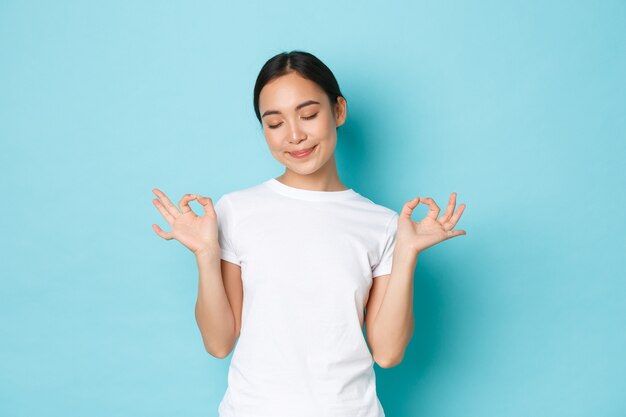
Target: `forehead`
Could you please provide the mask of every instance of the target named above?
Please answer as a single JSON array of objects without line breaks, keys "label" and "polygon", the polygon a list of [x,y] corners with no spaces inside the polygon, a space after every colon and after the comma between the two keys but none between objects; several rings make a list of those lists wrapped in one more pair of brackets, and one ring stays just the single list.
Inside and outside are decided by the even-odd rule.
[{"label": "forehead", "polygon": [[262,89],[259,95],[259,108],[263,111],[267,109],[289,109],[293,108],[301,102],[307,99],[315,99],[323,104],[327,101],[322,100],[326,93],[314,82],[303,77],[297,73],[293,72],[269,81]]}]

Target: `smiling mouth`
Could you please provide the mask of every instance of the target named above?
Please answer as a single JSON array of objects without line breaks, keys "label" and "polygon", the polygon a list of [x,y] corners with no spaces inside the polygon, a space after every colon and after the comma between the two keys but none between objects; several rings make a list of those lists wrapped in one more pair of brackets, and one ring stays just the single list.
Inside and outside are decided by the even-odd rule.
[{"label": "smiling mouth", "polygon": [[302,158],[307,156],[313,152],[318,145],[316,145],[312,147],[305,150],[300,151],[296,152],[289,152],[289,154],[293,157],[298,158]]}]

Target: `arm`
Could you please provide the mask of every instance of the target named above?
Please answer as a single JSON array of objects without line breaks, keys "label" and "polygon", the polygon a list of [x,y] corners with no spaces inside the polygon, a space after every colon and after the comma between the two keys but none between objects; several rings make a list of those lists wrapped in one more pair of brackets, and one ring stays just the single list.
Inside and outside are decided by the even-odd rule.
[{"label": "arm", "polygon": [[213,356],[219,358],[225,358],[231,351],[236,341],[238,334],[235,317],[228,298],[223,280],[220,256],[220,246],[198,252],[196,258],[199,274],[198,295],[195,307],[195,317],[200,330],[206,351]]},{"label": "arm", "polygon": [[375,278],[367,308],[366,321],[366,334],[374,359],[380,366],[385,368],[395,366],[401,362],[405,351],[412,337],[414,329],[413,295],[414,291],[413,275],[418,258],[412,253],[397,246],[394,250],[392,270],[390,275]]},{"label": "arm", "polygon": [[[383,367],[395,366],[401,362],[406,348],[412,336],[414,328],[413,300],[414,286],[414,271],[419,253],[431,246],[448,239],[466,234],[465,230],[452,230],[458,221],[465,208],[465,204],[461,204],[455,213],[456,193],[452,193],[446,210],[442,216],[438,218],[440,210],[432,198],[416,198],[404,204],[402,211],[398,219],[396,242],[393,252],[391,275],[378,277],[374,281],[367,307],[367,337],[375,359]],[[411,214],[420,201],[429,206],[429,210],[425,218],[419,222],[412,221]]]},{"label": "arm", "polygon": [[[154,188],[153,193],[160,198],[152,200],[154,204],[173,229],[169,232],[164,231],[156,224],[151,225],[155,232],[165,240],[177,239],[195,254],[199,272],[198,296],[195,308],[195,315],[203,340],[206,351],[215,357],[222,358],[226,357],[232,349],[239,335],[243,294],[240,265],[221,260],[220,236],[217,215],[222,199],[214,206],[210,197],[205,197],[195,194],[185,194],[176,207],[161,190]],[[195,199],[202,205],[205,212],[203,216],[197,216],[189,206],[189,202]],[[221,214],[219,219],[223,219]]]}]

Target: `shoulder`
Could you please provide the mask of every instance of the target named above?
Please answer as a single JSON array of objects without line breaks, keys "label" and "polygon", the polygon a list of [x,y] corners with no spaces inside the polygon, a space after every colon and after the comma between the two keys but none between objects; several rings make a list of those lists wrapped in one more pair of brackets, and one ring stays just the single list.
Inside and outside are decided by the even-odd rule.
[{"label": "shoulder", "polygon": [[386,239],[386,236],[395,232],[395,227],[398,222],[393,220],[398,218],[398,214],[392,209],[382,204],[377,203],[359,193],[356,197],[347,201],[346,210],[341,217],[347,226],[352,229],[356,230],[359,235],[366,236],[368,240],[378,241]]},{"label": "shoulder", "polygon": [[376,220],[376,222],[382,223],[386,226],[392,219],[397,217],[398,213],[394,210],[384,205],[376,203],[370,199],[360,194],[359,193],[357,197],[354,202],[358,205],[358,209],[360,213],[369,217]]},{"label": "shoulder", "polygon": [[220,197],[220,200],[223,199],[236,206],[239,206],[243,204],[249,204],[251,203],[260,197],[267,195],[266,188],[264,183],[257,184],[225,193]]},{"label": "shoulder", "polygon": [[258,184],[228,192],[221,195],[214,206],[224,212],[228,212],[232,216],[239,218],[244,218],[249,214],[254,213],[255,209],[262,205],[264,201],[270,198],[264,183]]}]

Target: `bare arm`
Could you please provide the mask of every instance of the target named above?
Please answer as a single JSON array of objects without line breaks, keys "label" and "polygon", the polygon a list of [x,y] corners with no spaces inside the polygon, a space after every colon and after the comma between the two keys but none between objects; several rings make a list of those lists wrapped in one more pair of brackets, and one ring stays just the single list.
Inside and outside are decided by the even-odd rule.
[{"label": "bare arm", "polygon": [[386,368],[394,366],[401,362],[405,351],[412,337],[414,329],[413,296],[414,290],[413,275],[417,260],[414,255],[402,252],[402,248],[395,248],[391,275],[375,278],[367,308],[366,321],[368,343],[372,350],[373,357],[380,366]]},{"label": "bare arm", "polygon": [[199,275],[198,288],[198,294],[195,309],[195,317],[200,330],[206,351],[216,358],[225,358],[232,350],[238,335],[235,319],[225,288],[221,268],[221,261],[219,255],[220,247],[211,250],[199,252],[196,256]]},{"label": "bare arm", "polygon": [[[454,211],[456,202],[456,193],[452,193],[446,210],[438,220],[440,210],[432,198],[417,198],[405,203],[398,219],[397,242],[393,254],[392,270],[390,276],[378,277],[372,287],[367,309],[367,338],[376,361],[384,367],[396,366],[401,362],[414,330],[413,296],[414,288],[414,271],[418,256],[425,249],[450,238],[467,234],[464,230],[452,230],[458,221],[465,208],[465,204],[460,205],[456,212]],[[412,222],[411,214],[420,201],[429,206],[429,212],[421,222]]]},{"label": "bare arm", "polygon": [[[222,358],[227,357],[234,345],[239,334],[242,300],[241,270],[239,265],[220,260],[221,250],[218,239],[217,215],[211,199],[195,194],[186,194],[176,207],[163,192],[155,188],[152,192],[159,198],[152,201],[172,228],[170,232],[163,231],[156,223],[152,225],[155,232],[164,239],[169,240],[176,239],[193,252],[196,258],[199,273],[198,296],[195,308],[195,314],[206,351],[215,357]],[[202,216],[197,216],[189,206],[189,202],[195,199],[202,205],[206,213]]]}]

